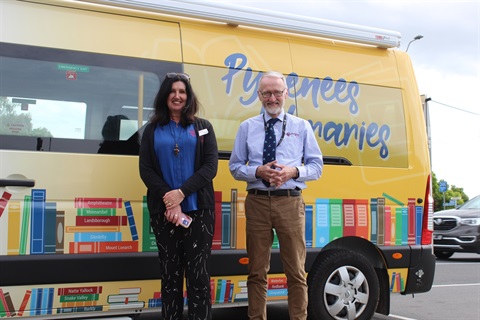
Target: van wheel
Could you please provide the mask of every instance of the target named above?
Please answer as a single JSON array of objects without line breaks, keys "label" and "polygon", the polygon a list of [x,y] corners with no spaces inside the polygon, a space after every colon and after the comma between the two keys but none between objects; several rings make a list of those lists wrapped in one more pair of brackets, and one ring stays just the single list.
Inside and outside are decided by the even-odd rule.
[{"label": "van wheel", "polygon": [[443,260],[445,260],[451,257],[454,253],[455,252],[447,251],[434,250],[434,253],[437,258]]},{"label": "van wheel", "polygon": [[315,320],[336,319],[347,319],[351,320],[358,319],[372,319],[379,299],[379,283],[373,266],[361,255],[355,252],[348,250],[335,250],[326,251],[320,254],[308,274],[308,295],[309,299],[308,308],[309,319]]}]

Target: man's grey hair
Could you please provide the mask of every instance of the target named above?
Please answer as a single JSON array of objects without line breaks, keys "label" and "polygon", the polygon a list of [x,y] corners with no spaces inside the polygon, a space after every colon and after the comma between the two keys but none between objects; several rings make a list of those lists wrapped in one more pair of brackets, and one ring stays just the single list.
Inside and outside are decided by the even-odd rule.
[{"label": "man's grey hair", "polygon": [[283,82],[285,86],[286,89],[287,87],[286,80],[285,76],[281,73],[276,71],[267,71],[269,72],[265,72],[260,79],[260,83],[261,82],[263,78],[270,77],[282,79]]}]

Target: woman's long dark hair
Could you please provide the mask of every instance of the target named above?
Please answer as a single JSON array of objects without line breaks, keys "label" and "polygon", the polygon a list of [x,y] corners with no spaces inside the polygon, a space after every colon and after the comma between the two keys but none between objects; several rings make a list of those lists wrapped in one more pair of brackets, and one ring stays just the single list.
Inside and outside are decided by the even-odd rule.
[{"label": "woman's long dark hair", "polygon": [[185,106],[182,110],[181,114],[180,123],[185,128],[188,124],[193,123],[199,108],[199,102],[189,81],[185,78],[178,75],[173,78],[165,77],[155,98],[153,108],[154,106],[154,113],[150,119],[153,124],[167,125],[170,120],[170,115],[167,103],[168,98],[172,88],[173,83],[180,81],[185,84],[187,99]]}]

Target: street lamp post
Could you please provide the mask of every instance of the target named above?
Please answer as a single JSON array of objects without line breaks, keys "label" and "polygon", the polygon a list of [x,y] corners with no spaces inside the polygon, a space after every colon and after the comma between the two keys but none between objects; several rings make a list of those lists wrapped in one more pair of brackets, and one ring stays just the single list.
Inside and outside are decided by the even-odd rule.
[{"label": "street lamp post", "polygon": [[409,47],[411,43],[417,40],[419,40],[423,38],[423,36],[422,35],[418,35],[414,37],[414,39],[409,42],[406,49],[406,52],[408,52]]}]

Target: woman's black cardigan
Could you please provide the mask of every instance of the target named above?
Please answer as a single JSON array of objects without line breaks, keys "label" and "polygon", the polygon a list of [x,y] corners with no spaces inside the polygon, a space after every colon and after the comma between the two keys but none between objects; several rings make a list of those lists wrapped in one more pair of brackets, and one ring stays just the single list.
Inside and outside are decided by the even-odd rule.
[{"label": "woman's black cardigan", "polygon": [[[215,210],[215,205],[213,179],[216,175],[218,167],[218,151],[216,139],[213,127],[208,120],[196,117],[194,125],[197,138],[194,173],[180,188],[186,197],[195,192],[198,192],[198,208]],[[154,148],[154,136],[155,126],[150,123],[146,125],[142,137],[139,155],[139,165],[140,175],[147,188],[147,203],[150,215],[154,215],[163,214],[166,210],[163,200],[163,196],[171,189],[164,180]],[[208,130],[208,133],[201,135],[203,131],[204,129]]]}]

